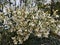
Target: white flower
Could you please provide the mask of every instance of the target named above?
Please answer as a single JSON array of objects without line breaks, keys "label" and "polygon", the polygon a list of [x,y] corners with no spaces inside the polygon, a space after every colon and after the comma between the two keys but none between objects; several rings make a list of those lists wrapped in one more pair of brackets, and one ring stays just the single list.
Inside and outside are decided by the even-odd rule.
[{"label": "white flower", "polygon": [[25,32],[27,32],[27,29],[25,29]]},{"label": "white flower", "polygon": [[24,42],[19,38],[18,42],[19,40],[19,44],[22,44]]},{"label": "white flower", "polygon": [[50,32],[46,32],[45,34],[44,32],[44,37],[48,37],[49,33]]},{"label": "white flower", "polygon": [[36,34],[39,38],[40,37],[42,36],[42,33]]},{"label": "white flower", "polygon": [[7,20],[5,18],[4,20],[4,24],[7,24]]},{"label": "white flower", "polygon": [[32,22],[28,24],[31,26],[35,26],[36,25]]},{"label": "white flower", "polygon": [[35,19],[38,19],[39,16],[37,15],[36,14]]},{"label": "white flower", "polygon": [[60,25],[57,26],[60,27]]},{"label": "white flower", "polygon": [[25,38],[24,36],[24,41],[26,41],[29,37],[30,34],[28,34]]},{"label": "white flower", "polygon": [[22,29],[17,30],[20,32],[22,32]]},{"label": "white flower", "polygon": [[59,37],[60,35],[60,30],[58,33]]},{"label": "white flower", "polygon": [[51,19],[51,23],[55,22],[55,20],[53,19]]},{"label": "white flower", "polygon": [[13,13],[16,13],[16,11],[13,11]]},{"label": "white flower", "polygon": [[27,11],[25,11],[25,14],[29,14],[29,12]]},{"label": "white flower", "polygon": [[[18,10],[17,14],[21,14],[20,10],[19,12]],[[15,13],[15,12],[14,11],[14,13]]]},{"label": "white flower", "polygon": [[41,21],[39,21],[38,25],[41,26]]},{"label": "white flower", "polygon": [[34,19],[35,19],[34,15],[33,18]]},{"label": "white flower", "polygon": [[15,43],[13,44],[17,44],[17,41],[16,40],[12,41]]},{"label": "white flower", "polygon": [[59,17],[59,15],[56,15],[56,17]]},{"label": "white flower", "polygon": [[10,37],[14,40],[16,38],[14,37]]}]

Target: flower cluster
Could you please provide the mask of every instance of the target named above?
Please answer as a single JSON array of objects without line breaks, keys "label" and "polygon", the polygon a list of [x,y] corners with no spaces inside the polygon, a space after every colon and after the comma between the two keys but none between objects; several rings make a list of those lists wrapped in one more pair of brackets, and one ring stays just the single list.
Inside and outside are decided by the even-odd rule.
[{"label": "flower cluster", "polygon": [[[18,36],[11,37],[15,45],[16,44],[19,42],[20,44],[24,43],[22,42],[28,39],[30,34],[32,33],[36,36],[41,37],[48,37],[49,33],[50,30],[55,32],[55,33],[59,32],[60,26],[60,21],[56,21],[55,19],[50,16],[50,14],[43,12],[45,11],[39,10],[38,11],[37,7],[32,8],[28,9],[31,11],[27,11],[25,6],[24,8],[19,10],[17,9],[16,11],[12,11],[12,17],[9,18],[9,16],[8,18],[9,14],[6,16],[4,16],[3,12],[1,15],[0,13],[1,20],[4,20],[3,27],[5,30],[9,29],[8,30],[8,32],[12,32],[12,34],[15,30],[17,35]],[[35,9],[35,8],[36,8],[37,9]],[[1,22],[1,21],[0,20],[0,22]],[[6,28],[4,28],[4,27],[5,27]]]},{"label": "flower cluster", "polygon": [[[14,44],[18,44],[16,43],[22,44],[24,40],[25,42],[29,37],[31,33],[34,34],[34,35],[40,37],[38,38],[43,37],[44,37],[48,38],[49,32],[52,31],[55,33],[57,33],[59,36],[60,32],[60,21],[59,20],[55,20],[52,15],[51,17],[50,14],[46,12],[44,12],[44,11],[40,9],[38,11],[38,7],[36,6],[28,8],[25,6],[21,9],[18,9],[18,7],[15,11],[9,8],[8,10],[7,8],[7,14],[3,13],[0,13],[0,30],[1,28],[0,32],[2,30],[7,30],[6,34],[8,32],[9,33],[13,33],[14,32],[17,34],[13,36],[11,36],[11,40],[12,39]],[[58,14],[57,16],[55,11],[54,13],[54,16],[59,17]]]}]

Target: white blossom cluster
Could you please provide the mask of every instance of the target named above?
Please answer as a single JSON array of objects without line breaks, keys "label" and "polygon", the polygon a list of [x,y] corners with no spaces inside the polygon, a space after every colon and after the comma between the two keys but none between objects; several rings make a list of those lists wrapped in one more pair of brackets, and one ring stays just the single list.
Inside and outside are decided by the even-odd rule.
[{"label": "white blossom cluster", "polygon": [[[40,38],[40,37],[47,37],[48,38],[49,32],[50,30],[56,33],[59,35],[60,34],[60,21],[56,20],[54,18],[50,16],[50,14],[46,12],[46,13],[43,11],[42,10],[39,10],[37,9],[37,6],[32,8],[29,8],[29,12],[25,6],[23,9],[21,9],[20,10],[18,9],[16,11],[12,11],[12,17],[11,18],[9,18],[7,16],[4,16],[4,13],[0,14],[0,21],[2,19],[4,20],[4,23],[3,24],[7,24],[5,26],[6,31],[8,29],[8,32],[12,32],[13,33],[15,30],[17,34],[17,36],[14,37],[11,37],[13,39],[14,44],[17,44],[18,43],[18,40],[21,45],[23,43],[23,41],[27,40],[29,37],[30,34],[33,33],[35,36],[38,36]],[[14,21],[16,24],[14,25]],[[7,12],[10,13],[10,12]],[[11,20],[11,19],[13,19]],[[12,20],[13,20],[13,21]],[[4,27],[4,26],[3,26]],[[33,32],[34,31],[34,32]]]},{"label": "white blossom cluster", "polygon": [[[7,30],[10,33],[10,32],[13,33],[13,32],[16,32],[17,35],[15,35],[14,37],[11,37],[14,43],[14,44],[17,44],[19,42],[19,44],[22,44],[23,43],[23,41],[26,41],[28,39],[31,33],[34,34],[35,36],[38,36],[40,38],[40,37],[45,37],[48,38],[48,35],[49,35],[49,31],[53,31],[54,33],[57,33],[59,35],[60,34],[60,21],[59,20],[56,20],[52,16],[50,16],[50,14],[48,12],[45,12],[43,10],[40,9],[38,10],[38,7],[37,6],[34,6],[34,7],[30,7],[29,8],[25,6],[23,6],[22,9],[19,9],[18,8],[15,11],[11,9],[10,8],[6,9],[7,10],[7,14],[4,13],[0,13],[0,22],[3,22],[1,20],[4,20],[3,26],[2,27],[0,26],[0,28],[6,29],[5,30]],[[54,12],[54,15],[55,17],[59,17],[58,15],[56,15],[56,12]],[[11,15],[12,15],[12,16]],[[10,17],[11,16],[11,17]]]}]

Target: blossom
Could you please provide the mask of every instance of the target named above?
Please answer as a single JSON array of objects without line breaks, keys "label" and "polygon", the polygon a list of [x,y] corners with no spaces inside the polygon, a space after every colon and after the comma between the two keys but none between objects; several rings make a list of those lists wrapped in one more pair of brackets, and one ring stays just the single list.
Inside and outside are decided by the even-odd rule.
[{"label": "blossom", "polygon": [[[4,22],[3,22],[3,27],[2,28],[4,29],[7,30],[6,33],[7,33],[7,35],[11,36],[11,39],[13,40],[13,43],[17,45],[18,42],[19,42],[19,44],[21,44],[28,39],[31,33],[33,33],[34,35],[38,37],[41,38],[41,37],[45,37],[48,38],[49,32],[50,30],[53,31],[54,33],[60,34],[59,28],[60,29],[60,21],[55,20],[54,17],[60,17],[56,14],[56,11],[54,12],[53,16],[50,16],[50,13],[48,13],[48,11],[47,12],[44,12],[44,10],[38,9],[38,6],[34,4],[32,7],[31,4],[28,3],[29,6],[25,6],[25,4],[22,2],[22,6],[21,6],[21,9],[20,9],[16,7],[17,9],[16,10],[13,10],[9,8],[9,9],[6,10],[5,8],[4,11],[2,14],[0,13],[0,20],[4,20]],[[8,16],[6,16],[5,12],[7,12],[8,15],[11,13],[12,13],[12,17],[8,17]],[[14,37],[13,37],[10,34],[13,34]],[[19,3],[16,6],[19,5]],[[7,10],[9,10],[7,11]],[[32,0],[31,0],[32,1]],[[18,1],[17,2],[18,2]],[[30,6],[30,7],[29,6]],[[12,12],[11,12],[12,11]],[[7,29],[8,29],[8,30]],[[59,32],[58,31],[59,31]]]}]

